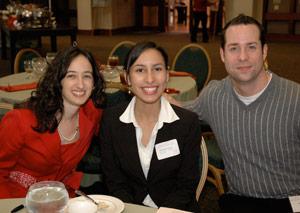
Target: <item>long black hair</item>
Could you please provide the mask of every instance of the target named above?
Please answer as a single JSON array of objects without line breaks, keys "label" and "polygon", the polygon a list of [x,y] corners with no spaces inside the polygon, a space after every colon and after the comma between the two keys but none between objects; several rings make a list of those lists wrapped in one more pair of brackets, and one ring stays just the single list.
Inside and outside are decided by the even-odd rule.
[{"label": "long black hair", "polygon": [[151,41],[145,41],[143,42],[137,43],[131,50],[128,54],[126,59],[125,62],[125,70],[128,75],[129,73],[130,68],[144,51],[150,49],[154,49],[158,51],[163,57],[165,63],[165,67],[167,71],[168,63],[168,56],[164,49],[155,43]]}]

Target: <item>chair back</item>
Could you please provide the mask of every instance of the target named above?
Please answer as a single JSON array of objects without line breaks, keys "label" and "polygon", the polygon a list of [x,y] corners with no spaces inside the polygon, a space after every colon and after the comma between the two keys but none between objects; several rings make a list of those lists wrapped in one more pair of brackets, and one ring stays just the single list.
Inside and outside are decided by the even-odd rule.
[{"label": "chair back", "polygon": [[204,186],[207,177],[208,167],[208,154],[205,141],[203,137],[201,137],[200,150],[201,154],[200,163],[200,178],[196,191],[196,200],[198,201],[202,190]]},{"label": "chair back", "polygon": [[24,61],[27,60],[31,60],[33,58],[37,57],[41,57],[41,54],[37,51],[35,49],[29,48],[23,48],[25,49],[21,49],[17,54],[15,58],[14,65],[14,73],[24,72]]},{"label": "chair back", "polygon": [[196,81],[197,85],[199,91],[207,84],[210,78],[211,72],[211,60],[209,55],[205,48],[198,44],[188,44],[181,48],[177,53],[173,61],[171,69],[175,71],[185,71],[191,73],[196,77]]},{"label": "chair back", "polygon": [[119,60],[119,65],[120,65],[124,66],[126,58],[129,52],[135,44],[134,42],[130,41],[122,41],[114,46],[114,47],[111,51],[109,55],[110,56],[118,56]]}]

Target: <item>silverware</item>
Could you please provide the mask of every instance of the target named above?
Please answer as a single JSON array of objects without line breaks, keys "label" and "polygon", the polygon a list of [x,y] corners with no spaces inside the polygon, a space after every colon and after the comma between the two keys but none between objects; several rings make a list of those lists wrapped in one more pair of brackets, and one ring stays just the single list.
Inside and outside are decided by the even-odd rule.
[{"label": "silverware", "polygon": [[91,201],[96,205],[97,205],[98,207],[99,203],[89,196],[83,192],[79,190],[75,190],[75,192],[78,196],[79,195],[83,196]]},{"label": "silverware", "polygon": [[24,208],[26,207],[22,204],[18,206],[11,210],[11,213],[14,213],[19,211]]}]

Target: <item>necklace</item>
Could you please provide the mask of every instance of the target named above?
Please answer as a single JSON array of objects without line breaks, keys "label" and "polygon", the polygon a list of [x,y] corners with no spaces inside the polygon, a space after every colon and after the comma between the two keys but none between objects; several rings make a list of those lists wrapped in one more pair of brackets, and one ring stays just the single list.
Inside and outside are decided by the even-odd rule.
[{"label": "necklace", "polygon": [[69,137],[67,137],[64,135],[63,134],[61,130],[59,124],[58,127],[58,132],[62,140],[67,141],[65,142],[69,142],[73,141],[79,132],[78,121],[78,115],[77,113],[76,122],[76,126],[75,131],[73,135]]},{"label": "necklace", "polygon": [[62,139],[69,142],[73,140],[74,140],[74,139],[77,135],[79,131],[79,128],[77,127],[76,126],[74,134],[70,137],[68,137],[64,136],[60,129],[60,127],[58,127],[58,132]]}]

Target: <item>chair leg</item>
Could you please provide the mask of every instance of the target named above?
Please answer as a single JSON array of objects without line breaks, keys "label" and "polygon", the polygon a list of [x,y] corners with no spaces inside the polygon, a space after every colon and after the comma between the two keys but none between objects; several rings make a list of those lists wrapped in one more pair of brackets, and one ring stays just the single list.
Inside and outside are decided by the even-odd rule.
[{"label": "chair leg", "polygon": [[225,194],[224,193],[224,189],[222,181],[222,176],[224,173],[224,171],[215,167],[210,164],[209,163],[208,168],[211,172],[213,176],[214,177],[211,177],[207,176],[207,180],[213,184],[214,184],[217,189],[219,195]]}]

